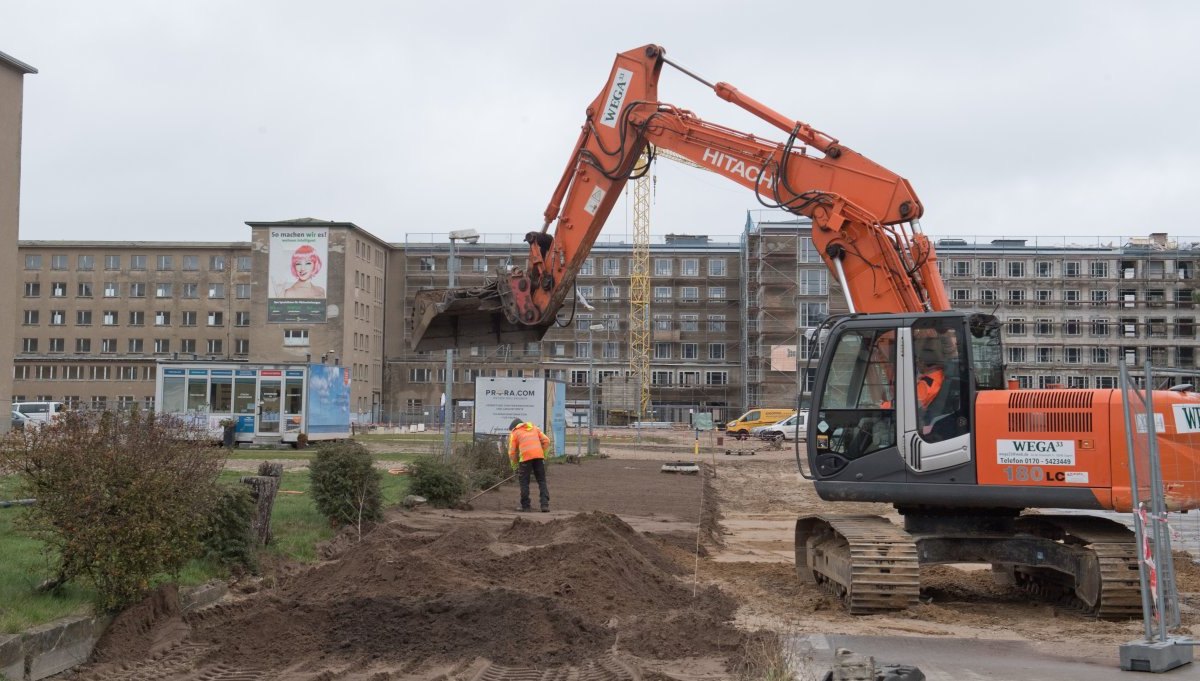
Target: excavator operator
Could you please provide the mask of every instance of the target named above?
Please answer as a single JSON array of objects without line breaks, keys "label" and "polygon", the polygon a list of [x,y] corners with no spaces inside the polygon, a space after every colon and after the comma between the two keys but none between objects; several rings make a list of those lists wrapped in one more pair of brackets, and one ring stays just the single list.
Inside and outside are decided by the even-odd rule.
[{"label": "excavator operator", "polygon": [[916,387],[918,400],[922,409],[928,409],[933,403],[945,383],[945,371],[940,353],[933,347],[924,347],[918,355],[917,362],[917,376]]}]

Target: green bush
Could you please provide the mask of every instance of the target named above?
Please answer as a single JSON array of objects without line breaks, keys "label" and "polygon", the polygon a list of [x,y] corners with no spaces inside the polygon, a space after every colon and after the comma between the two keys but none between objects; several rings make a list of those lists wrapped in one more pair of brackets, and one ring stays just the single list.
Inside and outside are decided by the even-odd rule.
[{"label": "green bush", "polygon": [[201,430],[177,418],[136,411],[128,412],[68,412],[51,424],[13,434],[0,444],[0,469],[19,473],[19,496],[37,498],[37,504],[26,509],[20,522],[36,538],[42,540],[56,572],[48,587],[56,587],[77,579],[91,585],[97,593],[97,607],[108,611],[137,601],[158,574],[173,574],[202,552],[200,537],[218,497],[216,481],[225,463],[224,451],[210,446]]},{"label": "green bush", "polygon": [[360,444],[349,442],[320,447],[310,467],[310,477],[314,502],[319,512],[336,525],[358,525],[364,522],[374,522],[382,519],[381,473],[374,468],[372,455]]},{"label": "green bush", "polygon": [[201,536],[206,559],[230,569],[245,569],[252,570],[256,569],[255,544],[251,524],[257,508],[249,488],[244,485],[222,485],[219,489],[218,502],[209,515],[207,524]]},{"label": "green bush", "polygon": [[511,475],[511,465],[506,451],[499,449],[503,442],[492,438],[486,438],[461,444],[456,451],[456,460],[461,469],[465,471],[468,479],[474,489],[483,490],[497,483]]},{"label": "green bush", "polygon": [[453,466],[442,462],[432,457],[421,457],[411,465],[411,493],[425,498],[430,505],[442,508],[456,506],[467,492],[467,482],[463,475]]}]

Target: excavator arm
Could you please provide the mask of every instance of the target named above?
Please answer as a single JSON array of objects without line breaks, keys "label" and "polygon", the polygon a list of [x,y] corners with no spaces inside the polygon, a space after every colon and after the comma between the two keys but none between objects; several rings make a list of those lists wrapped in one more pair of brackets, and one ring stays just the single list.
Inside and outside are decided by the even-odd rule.
[{"label": "excavator arm", "polygon": [[[923,209],[908,181],[801,121],[787,118],[725,83],[708,84],[715,93],[787,133],[786,142],[774,142],[704,121],[688,111],[657,101],[658,80],[664,63],[673,66],[660,46],[649,45],[619,54],[606,84],[589,107],[575,148],[545,211],[542,229],[525,235],[530,248],[527,266],[499,271],[497,279],[475,289],[421,291],[416,298],[412,341],[414,349],[429,350],[466,345],[537,341],[551,327],[623,187],[634,173],[647,171],[636,164],[647,149],[664,148],[754,191],[760,203],[812,218],[814,244],[831,271],[840,279],[852,310],[865,313],[914,312],[950,309],[930,241],[916,229]],[[822,156],[809,155],[810,147]]]}]

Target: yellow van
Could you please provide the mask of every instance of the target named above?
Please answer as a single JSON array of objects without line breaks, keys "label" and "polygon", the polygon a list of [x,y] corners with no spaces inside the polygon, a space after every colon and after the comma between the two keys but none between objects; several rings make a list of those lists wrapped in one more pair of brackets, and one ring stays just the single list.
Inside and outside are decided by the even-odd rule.
[{"label": "yellow van", "polygon": [[726,426],[727,433],[741,438],[747,436],[752,428],[764,425],[771,425],[788,418],[797,412],[793,409],[754,408],[747,412],[737,419],[729,422]]}]

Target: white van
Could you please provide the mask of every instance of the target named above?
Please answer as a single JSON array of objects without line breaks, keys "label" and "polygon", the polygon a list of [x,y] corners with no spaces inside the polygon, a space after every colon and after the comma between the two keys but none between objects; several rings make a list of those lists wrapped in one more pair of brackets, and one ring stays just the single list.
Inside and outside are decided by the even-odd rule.
[{"label": "white van", "polygon": [[39,425],[51,422],[62,413],[64,406],[62,402],[42,401],[37,402],[15,402],[12,406],[13,411],[19,412],[28,418],[32,422]]}]

